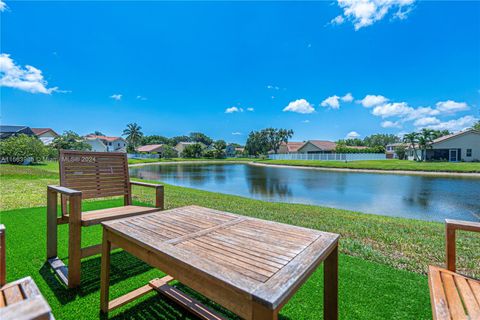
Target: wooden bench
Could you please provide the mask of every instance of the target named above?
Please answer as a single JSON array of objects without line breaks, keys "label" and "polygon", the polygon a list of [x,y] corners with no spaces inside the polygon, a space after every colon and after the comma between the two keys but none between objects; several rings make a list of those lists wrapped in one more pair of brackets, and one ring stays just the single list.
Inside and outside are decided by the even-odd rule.
[{"label": "wooden bench", "polygon": [[440,268],[435,266],[429,266],[428,276],[432,309],[433,319],[438,320],[455,319],[476,320],[480,319],[480,280],[473,279],[460,274],[456,272],[456,246],[455,242],[456,234],[456,230],[471,231],[480,232],[480,223],[452,220],[446,219],[446,241],[447,269]]},{"label": "wooden bench", "polygon": [[[101,244],[83,248],[81,246],[81,233],[82,227],[93,226],[105,221],[154,212],[164,208],[164,190],[162,185],[130,181],[127,156],[125,153],[102,152],[93,152],[61,150],[59,155],[60,177],[60,186],[48,186],[47,191],[47,260],[59,277],[68,287],[73,288],[80,285],[81,259],[101,252]],[[121,207],[82,212],[82,199],[113,197],[116,196],[124,196],[124,206]],[[156,192],[155,207],[132,206],[132,185],[154,188]],[[57,225],[69,223],[69,231],[68,252],[69,264],[68,268],[57,256]],[[61,217],[57,216],[58,193],[61,195]]]},{"label": "wooden bench", "polygon": [[15,320],[20,319],[25,320],[32,319],[54,319],[48,304],[41,294],[35,283],[31,277],[26,277],[8,284],[5,284],[6,280],[6,263],[5,240],[5,229],[4,225],[0,225],[0,319],[5,320]]}]

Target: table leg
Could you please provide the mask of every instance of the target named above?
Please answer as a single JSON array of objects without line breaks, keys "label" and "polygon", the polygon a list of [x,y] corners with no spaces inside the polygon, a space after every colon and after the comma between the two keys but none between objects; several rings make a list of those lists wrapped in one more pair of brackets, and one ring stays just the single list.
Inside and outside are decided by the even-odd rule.
[{"label": "table leg", "polygon": [[53,258],[57,257],[57,197],[57,193],[49,190],[47,192],[47,259]]},{"label": "table leg", "polygon": [[338,246],[337,245],[327,258],[324,263],[324,320],[338,320]]},{"label": "table leg", "polygon": [[101,310],[105,313],[109,311],[109,293],[110,263],[110,259],[111,243],[108,238],[108,232],[105,228],[103,231],[102,253],[101,260],[101,277],[100,281],[101,289]]},{"label": "table leg", "polygon": [[258,303],[254,302],[253,303],[253,320],[277,320],[278,318],[278,312],[274,310],[272,310]]}]

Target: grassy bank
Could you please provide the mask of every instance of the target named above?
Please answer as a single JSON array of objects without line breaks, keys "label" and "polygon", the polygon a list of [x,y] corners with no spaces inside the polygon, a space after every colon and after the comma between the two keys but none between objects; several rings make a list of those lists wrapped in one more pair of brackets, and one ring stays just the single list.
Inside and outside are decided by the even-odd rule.
[{"label": "grassy bank", "polygon": [[146,163],[163,162],[183,162],[188,161],[186,162],[197,161],[201,161],[222,162],[241,162],[252,161],[252,159],[250,158],[227,158],[223,159],[201,158],[172,158],[170,159],[158,158],[156,159],[129,159],[128,162],[130,164]]},{"label": "grassy bank", "polygon": [[[444,225],[439,223],[370,215],[349,211],[315,206],[266,202],[228,195],[167,185],[165,189],[167,208],[194,204],[254,217],[287,223],[341,234],[340,252],[340,316],[344,319],[428,319],[430,315],[428,288],[425,273],[428,264],[444,265]],[[59,319],[98,318],[100,260],[98,256],[87,259],[82,262],[84,278],[80,290],[68,290],[61,286],[44,263],[45,241],[45,191],[47,183],[58,183],[57,163],[37,166],[0,166],[1,207],[0,220],[7,228],[8,279],[13,280],[30,274],[36,280]],[[114,253],[113,264],[112,295],[115,297],[142,285],[147,281],[162,274],[123,252]],[[282,310],[281,319],[321,319],[321,300],[322,274],[320,269],[312,277]],[[118,319],[131,318],[190,319],[190,317],[157,296],[150,295],[113,313],[113,317]],[[480,235],[460,232],[458,236],[458,266],[461,271],[476,277],[480,277]],[[88,201],[84,203],[84,210],[122,205],[121,198],[101,201]],[[82,240],[84,246],[94,244],[101,239],[101,229],[97,226],[88,229]],[[152,190],[134,187],[135,201],[145,203],[154,201]],[[67,226],[60,226],[59,242],[59,256],[67,259]]]},{"label": "grassy bank", "polygon": [[346,162],[338,161],[299,160],[261,160],[255,161],[260,163],[280,165],[315,167],[334,168],[364,169],[377,170],[422,171],[447,172],[480,173],[480,163],[472,163],[460,162],[456,163],[450,162],[420,162],[404,160],[395,160],[379,160],[357,161]]}]

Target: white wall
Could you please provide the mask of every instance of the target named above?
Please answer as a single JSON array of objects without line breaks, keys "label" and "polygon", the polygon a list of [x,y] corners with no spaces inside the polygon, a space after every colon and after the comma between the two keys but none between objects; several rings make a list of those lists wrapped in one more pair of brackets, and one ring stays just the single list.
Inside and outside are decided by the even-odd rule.
[{"label": "white wall", "polygon": [[92,148],[91,152],[92,151],[101,152],[106,152],[107,150],[106,146],[99,140],[97,139],[86,139],[85,142],[89,144]]},{"label": "white wall", "polygon": [[[433,149],[461,149],[461,156],[460,158],[464,161],[473,161],[475,160],[480,161],[480,133],[472,132],[466,133],[435,144],[433,145]],[[467,157],[467,149],[472,149],[472,157]]]}]

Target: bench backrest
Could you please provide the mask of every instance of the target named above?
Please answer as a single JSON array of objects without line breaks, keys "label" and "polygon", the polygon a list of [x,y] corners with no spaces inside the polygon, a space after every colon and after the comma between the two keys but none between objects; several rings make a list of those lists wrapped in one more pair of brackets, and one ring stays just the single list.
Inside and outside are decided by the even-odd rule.
[{"label": "bench backrest", "polygon": [[80,151],[64,150],[60,150],[59,158],[60,172],[60,186],[82,191],[82,199],[97,198],[116,196],[124,196],[126,206],[131,203],[131,191],[128,167],[128,162],[126,153]]}]

